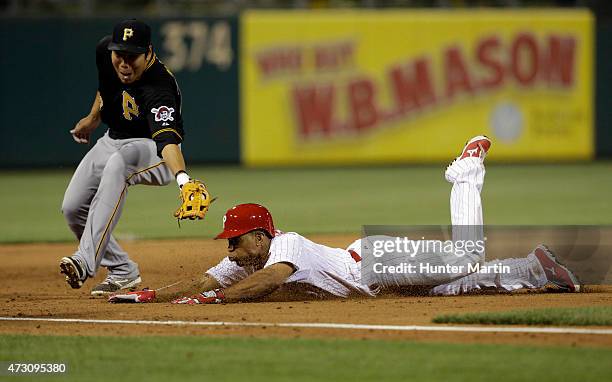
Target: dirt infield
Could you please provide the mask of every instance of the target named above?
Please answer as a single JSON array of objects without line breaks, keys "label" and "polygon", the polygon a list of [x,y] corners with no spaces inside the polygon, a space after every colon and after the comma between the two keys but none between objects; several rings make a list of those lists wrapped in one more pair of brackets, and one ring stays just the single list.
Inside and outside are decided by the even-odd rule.
[{"label": "dirt infield", "polygon": [[[76,318],[86,319],[212,321],[263,323],[288,323],[292,322],[394,325],[431,325],[431,319],[438,314],[532,308],[612,305],[612,287],[590,287],[590,293],[569,294],[565,293],[528,293],[439,297],[385,295],[377,298],[323,301],[279,301],[288,296],[276,295],[268,302],[198,306],[181,306],[165,304],[112,305],[103,300],[90,297],[89,289],[104,277],[103,271],[93,281],[89,280],[81,290],[72,290],[67,286],[58,270],[58,259],[74,251],[75,244],[0,245],[0,277],[4,281],[0,296],[2,317]],[[130,325],[95,323],[15,322],[0,321],[0,333],[22,333],[76,335],[175,335],[248,336],[373,338],[460,342],[513,343],[582,346],[612,346],[612,335],[576,334],[429,332],[307,328],[284,328],[264,326],[244,327],[214,326],[206,327]],[[146,241],[123,242],[124,247],[140,265],[143,281],[142,287],[155,288],[175,282],[199,277],[204,270],[215,264],[224,256],[226,243],[222,241],[204,240]],[[312,236],[316,241],[333,246],[344,247],[358,236],[355,235]]]}]

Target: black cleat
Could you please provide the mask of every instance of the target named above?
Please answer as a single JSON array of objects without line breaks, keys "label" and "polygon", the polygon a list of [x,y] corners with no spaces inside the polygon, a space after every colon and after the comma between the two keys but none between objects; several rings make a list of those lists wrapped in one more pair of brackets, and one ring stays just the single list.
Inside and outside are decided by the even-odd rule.
[{"label": "black cleat", "polygon": [[60,273],[64,274],[67,282],[73,289],[77,289],[81,288],[84,282],[87,278],[84,271],[81,267],[76,259],[72,257],[63,257],[60,262]]}]

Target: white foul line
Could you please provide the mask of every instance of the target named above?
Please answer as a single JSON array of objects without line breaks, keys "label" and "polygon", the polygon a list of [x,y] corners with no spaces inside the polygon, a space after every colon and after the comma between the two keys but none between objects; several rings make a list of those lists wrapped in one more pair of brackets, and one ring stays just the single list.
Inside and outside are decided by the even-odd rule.
[{"label": "white foul line", "polygon": [[612,329],[598,329],[555,327],[545,327],[471,326],[428,326],[406,325],[379,325],[332,323],[270,323],[256,322],[182,321],[124,320],[80,319],[58,318],[12,317],[0,317],[0,321],[30,321],[41,322],[74,323],[110,324],[165,325],[190,326],[223,326],[246,327],[265,327],[298,328],[342,329],[363,330],[406,331],[429,331],[452,332],[478,332],[483,333],[487,332],[524,333],[569,334],[595,334],[612,335]]}]

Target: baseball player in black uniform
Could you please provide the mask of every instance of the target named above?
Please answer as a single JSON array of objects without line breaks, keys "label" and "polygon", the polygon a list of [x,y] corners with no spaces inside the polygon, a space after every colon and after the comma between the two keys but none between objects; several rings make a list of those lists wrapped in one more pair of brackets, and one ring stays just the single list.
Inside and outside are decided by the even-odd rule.
[{"label": "baseball player in black uniform", "polygon": [[91,295],[102,295],[134,287],[141,282],[138,266],[118,244],[112,233],[119,219],[129,186],[138,184],[168,185],[174,178],[180,187],[190,181],[180,147],[184,134],[181,113],[181,94],[176,80],[154,53],[151,43],[151,28],[139,20],[126,20],[115,25],[112,36],[104,37],[96,46],[96,58],[99,86],[90,114],[79,121],[70,132],[77,143],[88,143],[93,130],[103,121],[109,128],[82,160],[75,172],[66,191],[62,205],[62,211],[70,227],[80,241],[78,248],[72,256],[61,258],[60,269],[71,288],[80,288],[88,277],[94,277],[100,265],[108,268],[108,276],[102,283],[93,287]]}]

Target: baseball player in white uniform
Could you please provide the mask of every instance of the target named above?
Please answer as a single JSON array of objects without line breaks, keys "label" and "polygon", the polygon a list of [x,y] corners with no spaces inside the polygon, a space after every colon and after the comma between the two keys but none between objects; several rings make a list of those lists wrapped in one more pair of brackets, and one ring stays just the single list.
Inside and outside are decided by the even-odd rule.
[{"label": "baseball player in white uniform", "polygon": [[[509,272],[485,273],[467,271],[467,267],[456,268],[464,271],[426,274],[420,273],[383,274],[367,278],[362,267],[362,251],[366,251],[376,238],[368,237],[355,241],[345,249],[333,248],[316,243],[294,232],[283,232],[275,229],[270,211],[258,204],[240,204],[228,210],[223,219],[223,231],[215,239],[228,239],[228,255],[217,265],[207,270],[202,279],[181,295],[156,296],[155,291],[147,290],[111,296],[109,302],[144,302],[169,300],[178,304],[197,304],[248,301],[263,298],[281,287],[293,290],[305,290],[308,294],[346,298],[357,295],[374,296],[383,288],[396,286],[429,285],[431,295],[453,295],[486,288],[510,291],[522,288],[541,288],[550,282],[567,291],[579,291],[581,285],[571,271],[558,262],[550,250],[542,245],[537,246],[526,258],[509,259],[484,263],[484,251],[475,250],[462,256],[445,256],[434,251],[419,251],[412,257],[413,261],[427,262],[440,265],[451,262],[453,266],[497,264],[500,268],[506,266]],[[445,173],[446,179],[453,184],[450,201],[454,237],[456,227],[471,227],[469,235],[478,239],[483,222],[481,194],[485,173],[484,160],[492,142],[486,136],[477,136],[468,141],[462,152],[448,167]],[[367,279],[376,282],[363,282]]]}]

